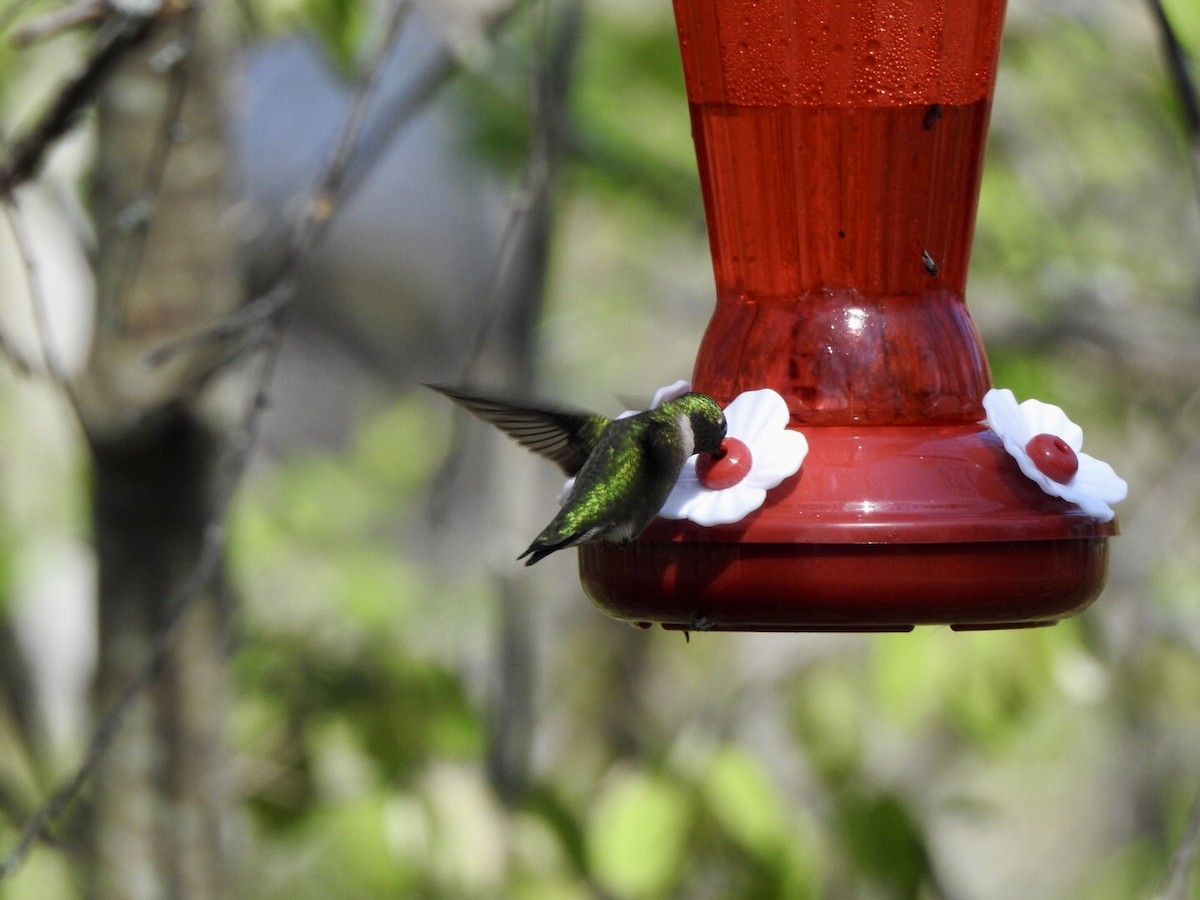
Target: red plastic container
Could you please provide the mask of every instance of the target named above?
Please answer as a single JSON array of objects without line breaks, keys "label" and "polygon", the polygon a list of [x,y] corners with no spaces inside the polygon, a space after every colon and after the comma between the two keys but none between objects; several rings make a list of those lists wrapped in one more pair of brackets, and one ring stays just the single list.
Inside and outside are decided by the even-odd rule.
[{"label": "red plastic container", "polygon": [[979,629],[1046,624],[1087,607],[1103,588],[1112,523],[1100,523],[1029,483],[986,427],[980,399],[991,385],[985,354],[963,298],[1004,9],[1002,0],[674,0],[715,273],[717,304],[694,366],[693,385],[726,404],[743,391],[769,386],[783,396],[810,449],[800,472],[769,493],[765,506],[735,525],[710,527],[658,519],[631,545],[591,544],[579,548],[582,585],[602,611],[630,621],[694,630],[899,630],[930,622]]}]

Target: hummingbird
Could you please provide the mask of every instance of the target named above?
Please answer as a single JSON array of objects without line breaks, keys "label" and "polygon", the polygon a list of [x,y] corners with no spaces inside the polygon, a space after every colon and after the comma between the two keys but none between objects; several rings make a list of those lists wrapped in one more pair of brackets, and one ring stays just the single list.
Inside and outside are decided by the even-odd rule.
[{"label": "hummingbird", "polygon": [[494,425],[528,449],[555,462],[574,482],[558,513],[518,558],[530,566],[554,551],[592,541],[629,542],[641,534],[665,503],[688,457],[700,451],[719,458],[726,431],[725,415],[711,396],[691,391],[643,412],[615,419],[589,412],[557,407],[526,406],[446,386],[429,384],[430,388],[444,395],[478,417]]}]

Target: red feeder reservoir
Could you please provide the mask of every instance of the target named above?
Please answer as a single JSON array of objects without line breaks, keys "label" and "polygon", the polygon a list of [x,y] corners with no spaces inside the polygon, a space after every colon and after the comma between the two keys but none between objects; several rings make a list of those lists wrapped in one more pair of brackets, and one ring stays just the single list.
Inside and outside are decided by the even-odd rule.
[{"label": "red feeder reservoir", "polygon": [[659,518],[631,545],[590,544],[580,547],[581,582],[597,606],[617,618],[687,630],[904,630],[921,623],[985,629],[1047,624],[1088,607],[1104,586],[1108,539],[1117,529],[1042,491],[1022,473],[983,421],[982,396],[991,386],[985,352],[963,299],[1004,10],[1001,0],[674,0],[715,275],[717,303],[695,363],[692,386],[726,405],[744,391],[770,387],[785,398],[792,427],[806,436],[810,449],[799,472],[770,491],[762,507],[734,525],[705,526]]}]

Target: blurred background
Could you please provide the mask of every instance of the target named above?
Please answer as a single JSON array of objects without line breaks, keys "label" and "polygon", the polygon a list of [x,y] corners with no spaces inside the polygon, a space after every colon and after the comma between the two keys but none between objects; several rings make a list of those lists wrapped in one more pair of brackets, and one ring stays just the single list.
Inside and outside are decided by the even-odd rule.
[{"label": "blurred background", "polygon": [[[328,234],[303,261],[257,449],[229,513],[225,576],[232,608],[222,710],[230,895],[260,898],[1014,898],[1200,897],[1170,884],[1200,786],[1200,346],[1200,199],[1180,96],[1172,85],[1150,3],[1010,0],[967,295],[998,385],[1062,406],[1085,430],[1087,448],[1130,482],[1105,593],[1087,613],[1050,628],[979,634],[930,627],[895,635],[695,634],[641,631],[602,616],[581,592],[570,551],[527,570],[512,561],[553,512],[559,474],[420,385],[472,381],[614,414],[689,372],[713,301],[712,274],[670,3],[459,0],[416,5],[382,74],[375,108],[429,87],[404,129],[369,137]],[[60,389],[5,369],[0,379],[0,837],[7,847],[25,816],[77,763],[101,709],[89,701],[96,660],[95,575],[88,452]],[[361,0],[275,0],[232,10],[238,44],[228,123],[236,201],[228,224],[241,250],[247,296],[268,277],[294,215],[317,179],[381,35],[386,10]],[[51,338],[71,371],[83,367],[93,325],[89,255],[94,235],[79,194],[97,138],[88,120],[61,145],[23,203],[53,300]],[[10,135],[78,57],[81,36],[1,49],[3,121]],[[66,825],[61,842],[39,846],[0,893],[14,898],[89,896]],[[36,347],[19,258],[6,235],[0,253],[0,321],[18,346]],[[1200,12],[1190,0],[1164,3],[1196,77]],[[13,4],[0,21],[10,31],[48,4]],[[86,831],[88,798],[69,814]]]}]

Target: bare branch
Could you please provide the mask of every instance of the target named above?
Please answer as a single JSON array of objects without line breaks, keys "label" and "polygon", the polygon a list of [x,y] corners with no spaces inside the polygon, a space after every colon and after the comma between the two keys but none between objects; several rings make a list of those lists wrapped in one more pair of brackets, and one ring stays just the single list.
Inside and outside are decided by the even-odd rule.
[{"label": "bare branch", "polygon": [[7,30],[14,21],[24,12],[26,8],[32,4],[32,0],[11,0],[10,4],[0,10],[0,31]]},{"label": "bare branch", "polygon": [[81,69],[60,88],[53,102],[30,128],[11,145],[0,164],[0,195],[8,195],[18,185],[37,176],[46,156],[57,140],[67,133],[96,96],[108,77],[127,53],[149,35],[155,21],[153,17],[114,14],[107,19],[100,29],[90,54]]},{"label": "bare branch", "polygon": [[[326,169],[294,229],[292,240],[267,288],[237,312],[218,323],[156,348],[148,358],[152,365],[161,365],[178,353],[208,342],[235,340],[243,327],[258,327],[271,318],[281,315],[291,306],[295,265],[318,244],[335,212],[350,199],[382,157],[383,152],[458,70],[458,61],[449,47],[440,46],[419,74],[382,105],[381,111],[367,118],[368,102],[376,92],[384,67],[402,35],[410,4],[399,2],[387,26],[386,37],[361,80]],[[516,6],[514,2],[497,13],[488,24],[489,29],[498,28]],[[517,209],[514,214],[519,219],[524,213]]]},{"label": "bare branch", "polygon": [[1197,859],[1200,854],[1200,792],[1194,800],[1193,806],[1180,841],[1168,865],[1168,879],[1165,889],[1159,896],[1159,900],[1185,900],[1192,896],[1191,886],[1194,878]]},{"label": "bare branch", "polygon": [[289,305],[292,299],[294,286],[290,282],[281,280],[253,301],[244,305],[234,313],[209,327],[161,345],[148,354],[147,361],[150,365],[161,365],[177,354],[211,342],[231,342],[237,340],[247,333],[260,328],[271,321]]},{"label": "bare branch", "polygon": [[[400,39],[410,7],[406,0],[396,4],[383,41],[359,83],[330,158],[293,229],[291,239],[272,281],[264,291],[231,315],[212,325],[160,346],[148,355],[150,365],[162,365],[177,354],[206,344],[239,341],[247,329],[269,326],[271,321],[282,317],[295,297],[295,268],[321,239],[337,211],[345,202],[346,174],[356,155],[362,132],[367,127],[366,114],[370,99],[376,90],[385,65]],[[203,379],[213,373],[202,373]]]},{"label": "bare branch", "polygon": [[1194,188],[1200,199],[1200,96],[1189,72],[1187,55],[1160,0],[1146,0],[1159,33],[1161,47],[1170,77],[1180,101],[1186,135],[1188,141]]},{"label": "bare branch", "polygon": [[20,28],[14,35],[14,41],[20,46],[27,46],[49,38],[81,25],[97,21],[109,13],[109,7],[105,0],[78,0],[80,1],[51,11]]},{"label": "bare branch", "polygon": [[[419,73],[405,84],[402,89],[384,101],[383,107],[357,141],[352,159],[347,161],[347,168],[339,192],[343,203],[355,195],[385,151],[416,114],[422,110],[459,69],[460,63],[455,51],[448,44],[441,44],[435,48]],[[516,0],[496,8],[483,24],[483,30],[491,35],[508,19],[518,5]]]},{"label": "bare branch", "polygon": [[7,196],[0,197],[0,206],[3,210],[13,236],[14,245],[24,268],[32,315],[42,357],[51,379],[68,400],[77,420],[86,432],[86,423],[82,413],[78,397],[67,375],[53,340],[46,301],[37,270],[37,263],[32,243],[21,214],[18,196],[15,192]]},{"label": "bare branch", "polygon": [[[567,0],[556,20],[551,21],[545,3],[539,8],[537,65],[533,75],[532,117],[522,181],[511,197],[509,212],[482,298],[469,351],[458,380],[470,384],[488,361],[498,359],[506,381],[515,393],[528,393],[533,387],[536,363],[536,327],[542,309],[552,217],[555,176],[569,133],[566,104],[581,27],[581,6],[576,0]],[[426,513],[435,528],[447,519],[451,489],[464,469],[468,444],[462,439],[468,416],[457,413],[449,451],[433,478]]]},{"label": "bare branch", "polygon": [[345,201],[342,192],[355,145],[365,125],[367,106],[377,86],[384,68],[401,35],[410,7],[408,2],[400,2],[396,6],[380,49],[373,60],[356,92],[328,166],[308,206],[307,215],[293,244],[294,255],[298,257],[307,252],[327,226],[339,203]]}]

